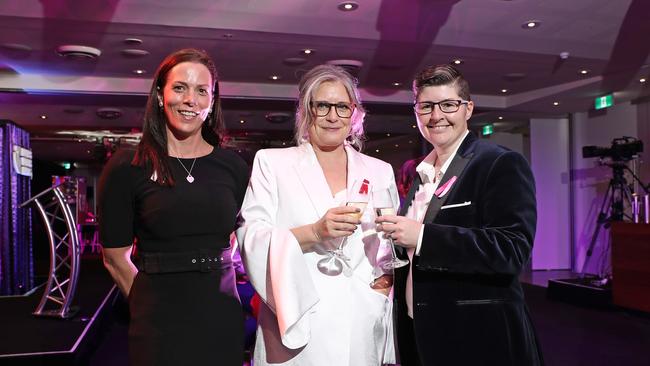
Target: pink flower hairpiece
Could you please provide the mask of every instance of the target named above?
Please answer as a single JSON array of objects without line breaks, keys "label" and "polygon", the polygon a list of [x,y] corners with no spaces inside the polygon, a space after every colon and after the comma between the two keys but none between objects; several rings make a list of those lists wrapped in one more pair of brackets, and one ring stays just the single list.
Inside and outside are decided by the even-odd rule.
[{"label": "pink flower hairpiece", "polygon": [[453,176],[453,177],[449,179],[446,183],[439,187],[438,188],[434,193],[438,198],[441,198],[448,193],[448,192],[457,179],[457,176]]}]

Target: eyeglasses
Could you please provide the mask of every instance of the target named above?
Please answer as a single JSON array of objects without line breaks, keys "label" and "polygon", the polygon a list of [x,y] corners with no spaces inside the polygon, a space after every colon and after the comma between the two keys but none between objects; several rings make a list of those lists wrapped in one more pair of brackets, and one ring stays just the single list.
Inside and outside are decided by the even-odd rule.
[{"label": "eyeglasses", "polygon": [[355,108],[355,104],[341,102],[339,103],[330,103],[323,101],[311,101],[310,106],[315,110],[317,117],[323,117],[327,116],[330,112],[331,108],[334,107],[337,115],[341,118],[350,118],[352,115]]},{"label": "eyeglasses", "polygon": [[453,113],[458,111],[461,105],[470,103],[469,101],[461,100],[445,100],[438,102],[426,101],[418,102],[414,104],[414,108],[415,112],[419,115],[424,115],[431,114],[435,106],[437,105],[443,113]]}]

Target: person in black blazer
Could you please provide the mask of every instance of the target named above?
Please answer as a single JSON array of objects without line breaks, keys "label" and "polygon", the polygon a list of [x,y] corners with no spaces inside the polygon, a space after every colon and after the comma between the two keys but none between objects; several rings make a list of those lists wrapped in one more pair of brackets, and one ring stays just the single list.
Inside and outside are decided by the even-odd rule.
[{"label": "person in black blazer", "polygon": [[478,138],[468,130],[467,124],[474,107],[470,97],[468,84],[458,70],[449,65],[430,66],[419,73],[413,83],[416,102],[414,108],[421,134],[435,148],[417,167],[413,182],[398,216],[381,216],[377,218],[378,229],[394,240],[402,257],[411,260],[409,265],[395,271],[395,310],[399,351],[402,365],[517,365],[543,365],[542,355],[518,277],[531,254],[536,224],[535,182],[530,167],[522,155]]}]

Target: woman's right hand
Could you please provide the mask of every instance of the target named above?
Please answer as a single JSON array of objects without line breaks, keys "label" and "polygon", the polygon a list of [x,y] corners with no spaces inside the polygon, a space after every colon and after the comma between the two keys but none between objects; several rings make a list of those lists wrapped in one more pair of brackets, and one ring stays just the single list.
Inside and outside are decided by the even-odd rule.
[{"label": "woman's right hand", "polygon": [[317,241],[321,241],[336,238],[345,237],[353,234],[357,227],[361,223],[360,218],[361,209],[350,206],[343,206],[329,209],[323,217],[312,225],[312,229],[316,237]]}]

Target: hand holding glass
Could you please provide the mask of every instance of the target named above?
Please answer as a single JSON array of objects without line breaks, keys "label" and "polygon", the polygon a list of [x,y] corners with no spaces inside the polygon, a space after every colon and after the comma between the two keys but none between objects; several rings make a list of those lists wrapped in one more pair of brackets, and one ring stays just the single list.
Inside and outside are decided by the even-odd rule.
[{"label": "hand holding glass", "polygon": [[[347,201],[346,206],[358,208],[361,211],[354,213],[347,214],[359,220],[360,220],[369,201],[370,197],[370,186],[369,181],[364,179],[365,180],[355,180],[351,188],[347,190]],[[338,248],[332,251],[332,254],[346,261],[350,260],[343,252],[343,248],[347,241],[347,236],[341,240]]]},{"label": "hand holding glass", "polygon": [[[370,185],[368,181],[364,179],[365,180],[355,180],[352,186],[347,191],[347,197],[346,206],[355,207],[359,209],[359,212],[346,214],[360,220],[369,201],[369,197]],[[321,272],[331,275],[335,275],[341,273],[343,264],[348,265],[349,257],[343,253],[343,248],[348,239],[346,235],[340,242],[338,247],[328,251],[331,257],[322,259],[317,265]]]},{"label": "hand holding glass", "polygon": [[[388,188],[373,191],[373,204],[375,208],[375,212],[377,216],[391,215],[395,215],[396,211],[393,204],[391,192]],[[404,260],[397,257],[392,237],[388,236],[391,249],[391,260],[383,263],[381,265],[383,269],[393,269],[402,267],[408,264],[408,260]]]}]

